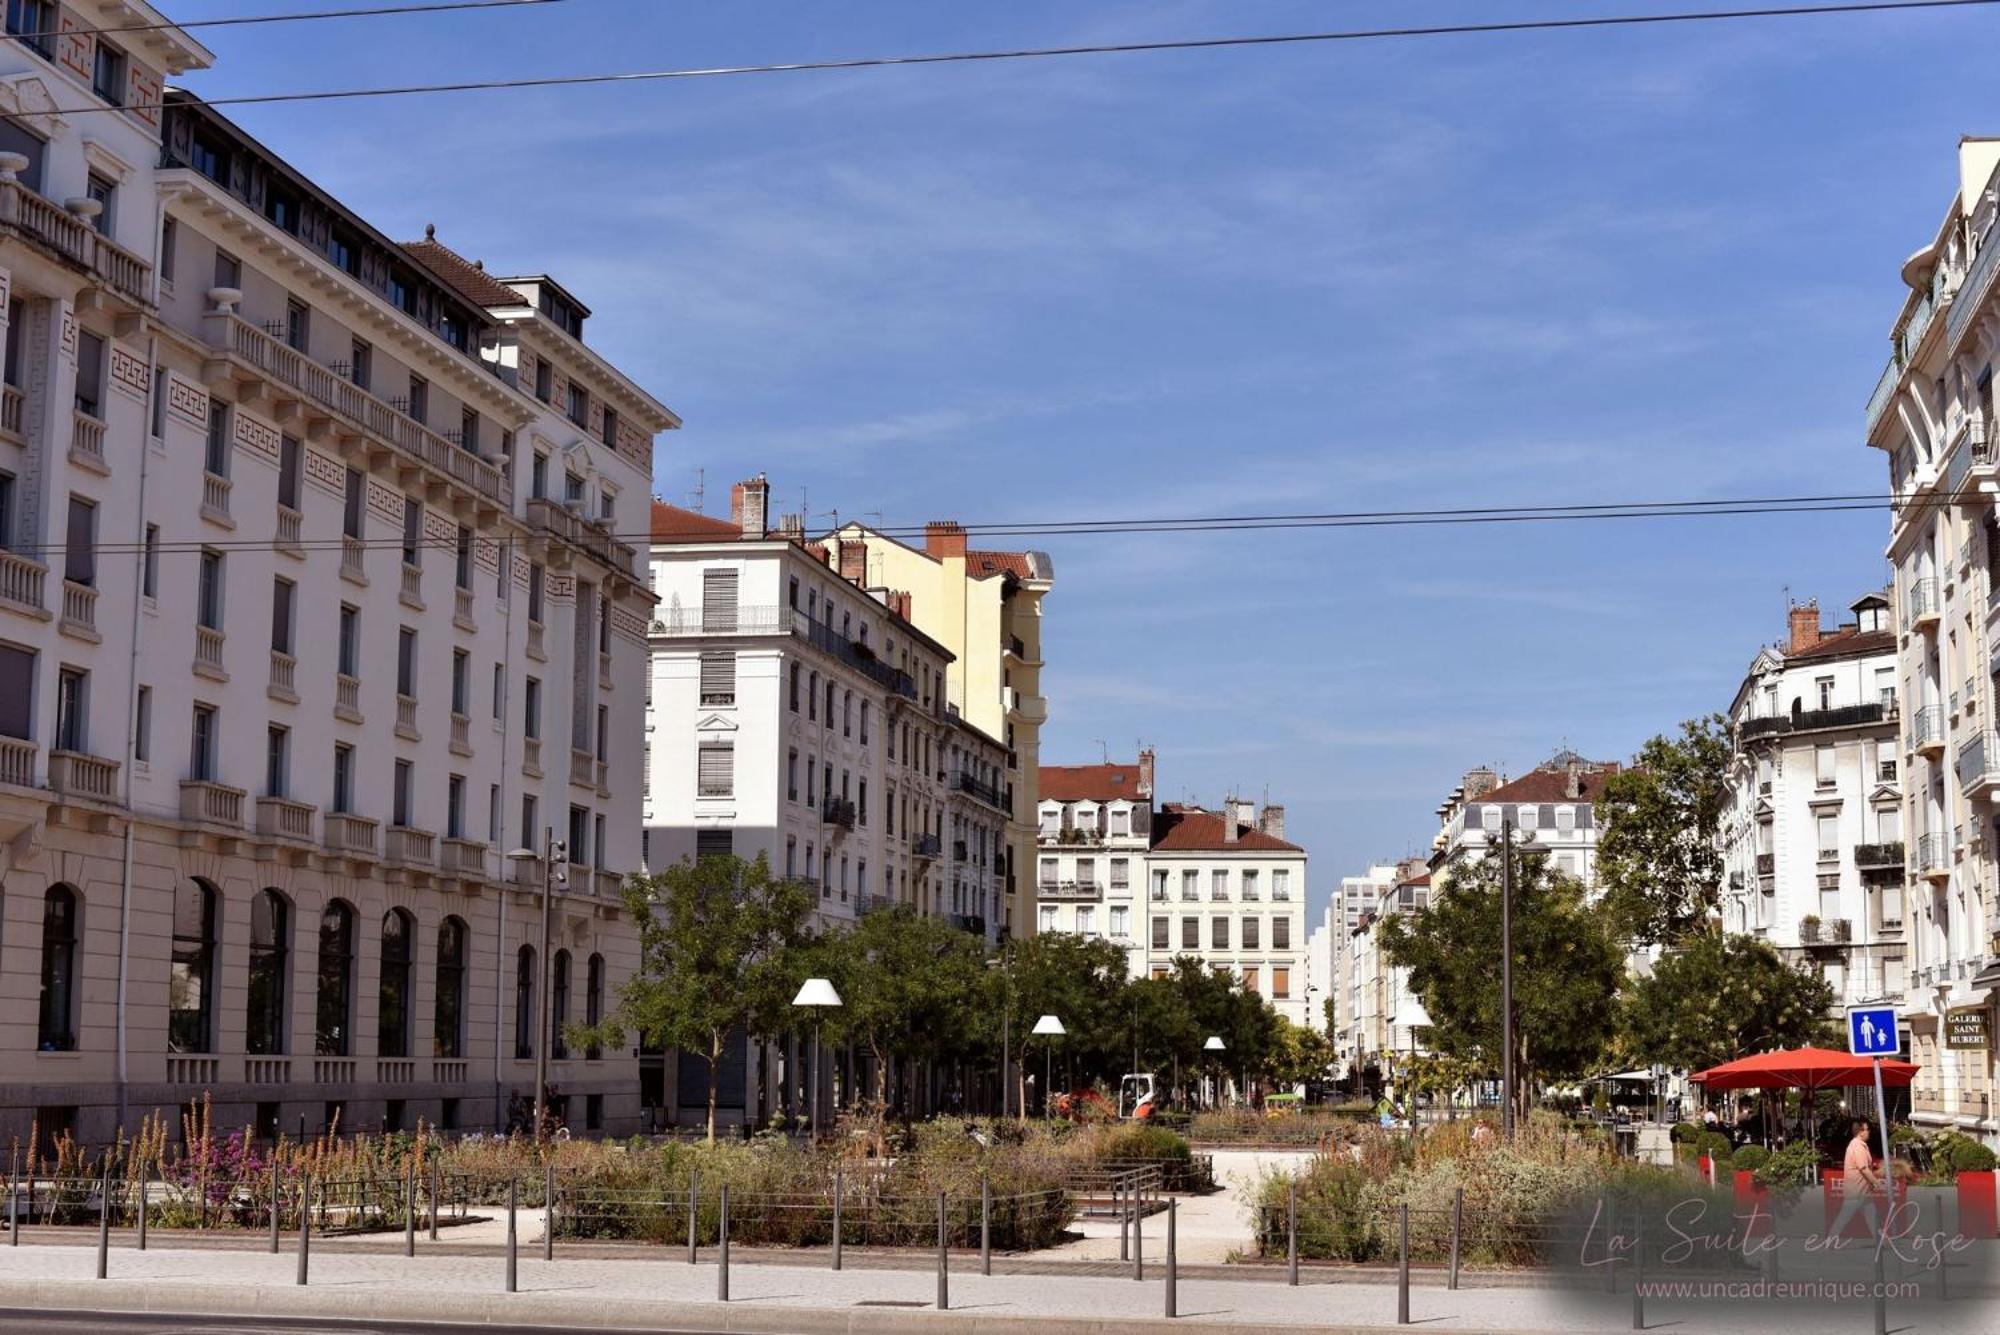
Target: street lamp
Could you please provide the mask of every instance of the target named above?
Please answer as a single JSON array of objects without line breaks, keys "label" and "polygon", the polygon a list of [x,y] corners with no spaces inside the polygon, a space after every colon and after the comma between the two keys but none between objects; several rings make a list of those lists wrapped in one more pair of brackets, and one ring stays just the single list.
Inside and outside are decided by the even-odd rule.
[{"label": "street lamp", "polygon": [[793,1005],[812,1008],[814,1017],[813,1043],[809,1068],[810,1094],[810,1124],[812,1137],[816,1142],[819,1128],[819,1085],[817,1077],[818,1058],[820,1051],[820,1030],[824,1009],[842,1007],[842,1000],[829,980],[816,977],[806,980],[795,997]]},{"label": "street lamp", "polygon": [[[538,1143],[543,1134],[546,1114],[548,1050],[550,1046],[548,993],[553,893],[557,886],[566,887],[568,882],[567,859],[567,842],[555,839],[551,828],[545,827],[540,948],[537,963],[535,1060],[536,1064],[533,1135]],[[520,847],[509,852],[506,857],[518,865],[534,861],[538,855],[530,848]]]},{"label": "street lamp", "polygon": [[1066,1031],[1060,1019],[1052,1014],[1044,1014],[1037,1021],[1031,1031],[1032,1035],[1041,1036],[1048,1040],[1045,1044],[1045,1080],[1043,1089],[1044,1115],[1048,1117],[1051,1110],[1049,1091],[1052,1079],[1052,1054],[1053,1038],[1064,1035]]},{"label": "street lamp", "polygon": [[[1216,1035],[1210,1035],[1204,1043],[1204,1051],[1211,1053],[1219,1053],[1225,1051],[1226,1046],[1222,1038]],[[1215,1106],[1219,1092],[1215,1087],[1214,1077],[1211,1071],[1209,1078],[1211,1086],[1210,1097],[1210,1107]],[[1220,1058],[1211,1058],[1211,1064]]]}]

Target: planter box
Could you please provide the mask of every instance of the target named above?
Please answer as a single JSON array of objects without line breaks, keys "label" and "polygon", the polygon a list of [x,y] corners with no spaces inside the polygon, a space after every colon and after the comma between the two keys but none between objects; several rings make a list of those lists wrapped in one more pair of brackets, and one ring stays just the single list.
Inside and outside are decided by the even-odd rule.
[{"label": "planter box", "polygon": [[1960,1172],[1956,1179],[1958,1210],[1958,1232],[1962,1237],[1989,1239],[2000,1237],[2000,1209],[1996,1209],[1996,1172],[1990,1170]]},{"label": "planter box", "polygon": [[1752,1217],[1755,1221],[1749,1226],[1748,1235],[1755,1238],[1766,1235],[1771,1231],[1773,1219],[1769,1187],[1756,1181],[1754,1170],[1739,1170],[1733,1173],[1733,1195],[1735,1212],[1739,1218]]},{"label": "planter box", "polygon": [[[1823,1227],[1830,1228],[1838,1215],[1845,1201],[1843,1172],[1836,1169],[1824,1170],[1821,1184],[1823,1200]],[[1869,1230],[1866,1210],[1858,1212],[1849,1222],[1842,1236],[1854,1241],[1866,1241],[1873,1237]],[[1907,1202],[1908,1182],[1899,1176],[1894,1184],[1896,1205],[1899,1209]],[[1875,1194],[1875,1207],[1878,1218],[1882,1217],[1884,1209],[1884,1197],[1879,1193]]]}]

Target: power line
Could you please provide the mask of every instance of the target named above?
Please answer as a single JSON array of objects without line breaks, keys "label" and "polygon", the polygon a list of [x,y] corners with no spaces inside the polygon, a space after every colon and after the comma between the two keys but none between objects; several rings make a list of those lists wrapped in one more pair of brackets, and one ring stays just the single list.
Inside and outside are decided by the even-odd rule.
[{"label": "power line", "polygon": [[218,27],[230,27],[362,18],[418,15],[459,11],[499,9],[565,3],[570,0],[438,0],[434,3],[415,3],[264,15],[230,16],[184,21],[159,21],[7,33],[7,37],[21,41],[33,41],[70,36],[112,35]]},{"label": "power line", "polygon": [[[1555,31],[1566,31],[1985,7],[2000,4],[2000,0],[1865,0],[1861,3],[1797,5],[1710,11],[1676,11],[1616,16],[1603,16],[1108,43],[642,71],[451,82],[303,92],[233,95],[199,100],[212,107],[389,98],[432,94],[572,87],[740,76],[980,63],[1082,56],[1148,53]],[[165,102],[114,107],[100,105],[18,113],[22,115],[77,115],[110,110],[162,109]]]},{"label": "power line", "polygon": [[[1199,532],[1261,532],[1322,529],[1502,524],[1832,513],[1940,508],[1953,502],[1943,495],[1920,502],[1891,493],[1839,494],[1548,505],[1443,508],[1315,513],[987,522],[958,525],[968,537],[1129,536]],[[131,554],[149,550],[157,554],[276,549],[297,552],[405,549],[456,553],[456,536],[407,542],[402,537],[313,539],[280,544],[275,538],[173,539],[147,545],[129,542],[92,544],[95,554]],[[882,537],[922,539],[927,525],[872,526],[869,531]],[[474,544],[517,546],[546,540],[539,535],[499,537],[472,534]],[[16,555],[65,553],[67,544],[52,543],[12,548]],[[651,529],[637,532],[611,532],[604,536],[626,543],[651,544]],[[673,542],[688,543],[707,539],[706,533],[673,533]]]}]

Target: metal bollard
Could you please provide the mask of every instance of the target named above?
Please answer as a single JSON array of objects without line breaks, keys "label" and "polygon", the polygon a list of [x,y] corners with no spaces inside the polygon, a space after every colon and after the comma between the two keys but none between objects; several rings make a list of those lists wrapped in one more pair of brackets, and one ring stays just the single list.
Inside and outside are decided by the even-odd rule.
[{"label": "metal bollard", "polygon": [[1408,1206],[1406,1202],[1399,1207],[1398,1309],[1397,1324],[1406,1326],[1410,1321],[1409,1278],[1409,1244]]},{"label": "metal bollard", "polygon": [[1133,1224],[1133,1252],[1132,1257],[1134,1269],[1133,1278],[1137,1281],[1144,1281],[1144,1257],[1143,1253],[1144,1225],[1143,1194],[1134,1205]]},{"label": "metal bollard", "polygon": [[552,1157],[545,1167],[544,1222],[544,1236],[543,1259],[547,1261],[553,1261],[553,1243],[556,1225],[555,1171]]},{"label": "metal bollard", "polygon": [[946,1212],[946,1194],[940,1190],[937,1197],[938,1239],[937,1270],[937,1311],[949,1310],[948,1242]]},{"label": "metal bollard", "polygon": [[415,1226],[417,1206],[416,1199],[416,1171],[413,1159],[406,1166],[404,1199],[405,1227],[405,1257],[415,1257]]},{"label": "metal bollard", "polygon": [[1632,1306],[1631,1329],[1635,1331],[1645,1331],[1643,1270],[1645,1250],[1644,1226],[1642,1222],[1636,1232],[1633,1260]]},{"label": "metal bollard", "polygon": [[148,1247],[148,1221],[151,1166],[150,1161],[142,1165],[137,1204],[137,1250],[144,1251]]},{"label": "metal bollard", "polygon": [[1292,1183],[1288,1191],[1287,1243],[1288,1283],[1295,1288],[1299,1283],[1299,1263],[1297,1197],[1296,1183]]},{"label": "metal bollard", "polygon": [[1114,1208],[1119,1217],[1120,1232],[1119,1237],[1121,1262],[1130,1260],[1130,1243],[1129,1239],[1130,1225],[1129,1191],[1127,1185],[1121,1180],[1114,1183]]},{"label": "metal bollard", "polygon": [[107,1154],[103,1165],[100,1194],[100,1222],[97,1257],[97,1279],[108,1278],[108,1251],[112,1198],[111,1156]]},{"label": "metal bollard", "polygon": [[296,1278],[296,1284],[302,1286],[308,1283],[311,1222],[312,1176],[308,1173],[301,1178],[301,1223]]},{"label": "metal bollard", "polygon": [[729,1302],[729,1187],[725,1184],[720,1188],[718,1302]]},{"label": "metal bollard", "polygon": [[10,1174],[8,1189],[8,1206],[10,1246],[19,1246],[21,1227],[19,1184]]},{"label": "metal bollard", "polygon": [[274,1255],[280,1252],[280,1226],[281,1208],[280,1185],[277,1165],[275,1159],[271,1168],[270,1201],[269,1252]]},{"label": "metal bollard", "polygon": [[688,1191],[688,1231],[687,1258],[690,1266],[698,1263],[698,1173],[691,1170]]},{"label": "metal bollard", "polygon": [[1464,1191],[1462,1185],[1455,1190],[1450,1237],[1450,1254],[1448,1288],[1454,1291],[1458,1289],[1460,1264]]},{"label": "metal bollard", "polygon": [[832,1214],[831,1270],[838,1271],[842,1269],[842,1219],[843,1173],[841,1166],[836,1163],[833,1181]]},{"label": "metal bollard", "polygon": [[517,1228],[518,1184],[516,1179],[510,1179],[508,1186],[505,1273],[505,1291],[509,1293],[517,1292],[518,1264]]},{"label": "metal bollard", "polygon": [[438,1160],[433,1156],[430,1167],[429,1216],[429,1241],[438,1242],[441,1187],[441,1172]]},{"label": "metal bollard", "polygon": [[1878,1237],[1878,1245],[1875,1250],[1874,1269],[1874,1300],[1873,1305],[1874,1327],[1874,1335],[1887,1335],[1887,1321],[1884,1271]]},{"label": "metal bollard", "polygon": [[991,1239],[990,1235],[991,1217],[990,1181],[986,1175],[982,1173],[981,1184],[981,1230],[980,1234],[981,1274],[987,1276],[991,1276]]},{"label": "metal bollard", "polygon": [[1168,1203],[1167,1225],[1165,1300],[1164,1316],[1168,1319],[1175,1319],[1177,1315],[1177,1253],[1176,1234],[1177,1200],[1170,1199]]}]

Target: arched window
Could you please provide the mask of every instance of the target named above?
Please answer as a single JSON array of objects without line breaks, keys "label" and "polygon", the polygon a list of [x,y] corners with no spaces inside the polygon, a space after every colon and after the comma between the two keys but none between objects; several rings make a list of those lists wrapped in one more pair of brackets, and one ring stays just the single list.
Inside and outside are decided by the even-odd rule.
[{"label": "arched window", "polygon": [[169,1052],[203,1055],[213,1051],[213,1007],[218,894],[207,882],[195,879],[182,882],[175,891],[169,1001]]},{"label": "arched window", "polygon": [[353,910],[342,901],[333,900],[323,909],[319,930],[315,1052],[324,1056],[350,1056],[350,1018],[353,968]]},{"label": "arched window", "polygon": [[79,901],[74,891],[60,883],[45,893],[42,940],[40,1009],[38,1047],[43,1052],[75,1050],[75,970],[79,931]]},{"label": "arched window", "polygon": [[286,1018],[285,1000],[290,938],[289,904],[276,890],[265,889],[252,902],[246,1025],[246,1053],[253,1055],[271,1055],[285,1052]]},{"label": "arched window", "polygon": [[535,950],[532,946],[522,945],[517,956],[516,987],[514,1023],[514,1042],[516,1058],[524,1060],[534,1057],[535,1018],[534,1014]]},{"label": "arched window", "polygon": [[563,1031],[569,1019],[571,957],[567,950],[558,950],[552,959],[550,1056],[554,1059],[565,1059],[569,1054]]},{"label": "arched window", "polygon": [[453,1059],[462,1057],[467,965],[467,928],[463,921],[450,916],[439,927],[437,950],[434,1025],[434,1057]]},{"label": "arched window", "polygon": [[394,909],[384,916],[381,931],[381,956],[378,1001],[378,1056],[405,1059],[410,1055],[410,1030],[409,1017],[415,921],[405,910]]},{"label": "arched window", "polygon": [[[586,969],[586,1004],[585,1023],[593,1029],[604,1020],[604,988],[605,982],[604,961],[601,954],[593,953],[588,958]],[[586,1051],[586,1060],[596,1061],[601,1058],[601,1049],[593,1043]]]}]

